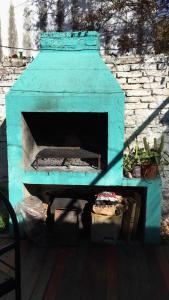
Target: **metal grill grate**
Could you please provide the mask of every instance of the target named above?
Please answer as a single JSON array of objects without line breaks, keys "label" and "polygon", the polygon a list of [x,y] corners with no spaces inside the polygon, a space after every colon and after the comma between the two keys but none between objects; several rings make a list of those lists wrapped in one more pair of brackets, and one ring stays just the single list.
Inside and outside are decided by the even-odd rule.
[{"label": "metal grill grate", "polygon": [[81,158],[82,159],[97,159],[97,165],[99,170],[101,167],[101,154],[96,153],[77,147],[48,147],[38,152],[34,161],[32,165],[36,170],[40,167],[61,166],[69,165],[80,166],[89,165],[88,163],[82,162]]}]

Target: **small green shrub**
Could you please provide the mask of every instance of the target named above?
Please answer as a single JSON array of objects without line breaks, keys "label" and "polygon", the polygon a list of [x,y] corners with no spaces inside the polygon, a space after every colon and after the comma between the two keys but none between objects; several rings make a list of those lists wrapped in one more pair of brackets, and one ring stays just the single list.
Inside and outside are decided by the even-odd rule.
[{"label": "small green shrub", "polygon": [[0,231],[4,230],[6,226],[6,222],[5,218],[1,215],[0,216]]}]

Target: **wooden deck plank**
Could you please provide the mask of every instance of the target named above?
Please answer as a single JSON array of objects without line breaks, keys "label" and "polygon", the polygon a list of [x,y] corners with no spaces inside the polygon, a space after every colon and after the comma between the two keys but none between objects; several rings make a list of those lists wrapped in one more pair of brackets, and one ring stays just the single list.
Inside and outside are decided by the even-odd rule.
[{"label": "wooden deck plank", "polygon": [[37,281],[40,275],[43,264],[45,258],[45,254],[47,250],[44,248],[40,248],[32,244],[28,253],[26,257],[22,261],[22,297],[24,300],[28,300],[31,299],[34,288]]},{"label": "wooden deck plank", "polygon": [[109,246],[106,251],[106,256],[107,274],[107,296],[106,300],[117,300],[118,298],[118,282],[117,278],[118,266],[118,260],[117,247],[113,246]]},{"label": "wooden deck plank", "polygon": [[133,254],[131,257],[131,254],[128,248],[129,247],[118,247],[118,284],[119,300],[128,299],[133,300],[133,290],[132,292],[133,277],[131,268],[132,268],[131,264],[134,262],[132,262]]},{"label": "wooden deck plank", "polygon": [[34,288],[31,294],[31,300],[42,300],[44,296],[45,291],[47,288],[55,263],[56,257],[56,250],[52,248],[53,249],[48,248],[50,249],[47,249],[40,273],[39,274],[37,277],[36,284],[35,282]]},{"label": "wooden deck plank", "polygon": [[84,267],[84,262],[86,255],[86,246],[84,245],[76,247],[73,247],[71,253],[69,251],[69,260],[67,261],[67,265],[64,271],[64,275],[59,290],[58,299],[66,300],[67,299],[67,295],[69,295],[69,300],[77,300],[81,298],[81,294],[83,289],[84,289],[82,277],[83,270],[85,266]]},{"label": "wooden deck plank", "polygon": [[117,252],[118,250],[118,283],[119,299],[139,300],[145,299],[143,300],[155,299],[151,297],[151,290],[148,275],[148,270],[147,263],[145,255],[144,248],[136,245],[135,246],[131,245],[125,245],[123,246],[119,246]]},{"label": "wooden deck plank", "polygon": [[106,261],[106,246],[97,245],[97,244],[92,247],[92,253],[91,257],[92,259],[91,263],[92,271],[91,273],[93,278],[94,286],[96,288],[93,288],[93,299],[97,299],[100,300],[105,298],[106,299],[107,290],[107,286]]},{"label": "wooden deck plank", "polygon": [[158,261],[158,259],[156,251],[157,251],[157,247],[149,246],[151,247],[146,247],[146,252],[147,262],[149,269],[149,278],[151,286],[152,295],[152,299],[157,300],[168,300],[169,298],[169,293],[166,286],[161,270]]},{"label": "wooden deck plank", "polygon": [[85,265],[82,277],[83,287],[81,290],[81,298],[79,298],[83,300],[87,299],[91,300],[98,299],[96,300],[106,299],[106,294],[107,290],[106,281],[107,280],[106,275],[106,248],[99,245],[91,245],[88,249]]},{"label": "wooden deck plank", "polygon": [[49,249],[51,248],[47,249],[46,249],[44,258],[39,272],[37,275],[32,292],[30,296],[30,299],[33,300],[39,300],[43,299],[44,294],[49,282],[51,274],[52,271],[54,266],[56,255],[56,251],[53,250],[55,249]]},{"label": "wooden deck plank", "polygon": [[[75,284],[75,279],[77,275],[77,270],[78,252],[78,248],[73,247],[70,253],[70,248],[69,251],[69,258],[67,261],[66,267],[65,268],[63,278],[60,284],[59,290],[58,293],[58,299],[62,299],[65,300],[67,299],[67,295],[69,295],[69,300],[76,299],[77,289],[77,285],[75,288],[76,282]],[[73,293],[73,297],[72,295]],[[80,274],[79,275],[80,277]]]},{"label": "wooden deck plank", "polygon": [[49,282],[44,294],[43,300],[52,300],[59,299],[58,296],[58,291],[60,287],[61,283],[63,279],[63,276],[66,264],[70,254],[70,250],[67,249],[67,247],[65,247],[57,249],[56,254],[56,258],[54,262],[54,265]]},{"label": "wooden deck plank", "polygon": [[85,249],[85,253],[83,253],[83,269],[81,273],[81,283],[79,286],[80,293],[79,291],[80,296],[79,299],[82,300],[88,299],[89,300],[94,300],[93,295],[94,286],[93,283],[93,275],[91,266],[93,259],[92,250],[90,245],[89,243]]},{"label": "wooden deck plank", "polygon": [[132,266],[131,267],[132,273],[131,277],[133,277],[133,281],[132,288],[134,291],[133,295],[133,299],[138,300],[143,300],[141,299],[147,300],[152,299],[151,288],[149,277],[148,278],[149,271],[146,258],[144,246],[140,247],[141,246],[134,246],[134,248],[132,244],[132,253],[133,257],[131,262]]},{"label": "wooden deck plank", "polygon": [[156,249],[156,253],[158,262],[164,282],[168,291],[168,296],[169,294],[169,247],[167,246],[162,246],[164,247],[160,246],[162,247],[157,247]]}]

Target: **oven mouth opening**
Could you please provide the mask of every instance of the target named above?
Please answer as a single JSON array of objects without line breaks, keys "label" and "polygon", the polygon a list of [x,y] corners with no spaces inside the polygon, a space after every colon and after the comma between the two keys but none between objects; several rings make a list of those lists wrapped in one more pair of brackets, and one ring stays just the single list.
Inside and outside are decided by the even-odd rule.
[{"label": "oven mouth opening", "polygon": [[59,112],[46,113],[22,112],[22,119],[23,143],[23,152],[24,166],[26,170],[47,171],[71,171],[94,172],[105,170],[107,166],[108,122],[108,113],[57,113]]}]

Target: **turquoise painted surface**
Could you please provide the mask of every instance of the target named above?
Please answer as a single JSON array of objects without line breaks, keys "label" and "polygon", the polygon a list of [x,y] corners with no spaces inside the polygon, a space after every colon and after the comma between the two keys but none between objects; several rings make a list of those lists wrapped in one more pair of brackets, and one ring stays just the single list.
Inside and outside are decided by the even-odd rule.
[{"label": "turquoise painted surface", "polygon": [[[25,96],[25,94],[18,93],[9,93],[6,101],[7,111],[7,123],[8,145],[9,175],[12,177],[18,174],[19,178],[24,176],[25,171],[23,167],[22,138],[22,129],[21,120],[22,112],[99,112],[108,112],[108,163],[110,163],[118,154],[122,152],[123,147],[124,119],[124,111],[123,107],[124,103],[123,98],[123,94],[116,95],[115,97],[111,96],[106,97],[106,102],[105,100],[105,96],[79,96],[75,95],[74,98],[72,95],[59,97],[48,94],[47,96],[39,95]],[[61,181],[67,184],[74,184],[75,181],[81,182],[86,185],[90,184],[97,178],[97,173],[73,173],[71,174],[67,172],[49,172],[47,177],[46,172],[42,172],[30,171],[32,172],[27,172],[32,180],[40,180],[42,184],[46,181],[50,184],[59,184]],[[110,185],[120,181],[122,177],[122,153],[114,164],[112,169],[111,167],[100,179],[97,184]],[[119,110],[115,108],[119,106]],[[13,165],[13,161],[15,161],[15,165]],[[54,132],[57,129],[53,128]]]},{"label": "turquoise painted surface", "polygon": [[146,215],[145,216],[145,226],[144,241],[147,243],[160,243],[160,237],[161,215],[161,209],[162,189],[162,185],[160,177],[156,178],[152,180],[134,179],[128,179],[124,178],[123,181],[123,186],[129,186],[131,187],[136,186],[141,187],[145,187],[147,191],[145,210]]},{"label": "turquoise painted surface", "polygon": [[86,31],[82,32],[45,32],[41,33],[40,47],[41,51],[44,50],[63,51],[61,50],[72,51],[76,51],[83,50],[81,51],[88,50],[99,50],[100,48],[99,34],[97,32],[93,31]]},{"label": "turquoise painted surface", "polygon": [[[15,91],[53,93],[74,93],[78,94],[89,93],[91,94],[96,93],[110,94],[118,92],[123,93],[120,86],[107,67],[104,63],[99,53],[99,38],[97,33],[89,31],[85,37],[83,32],[81,37],[70,37],[71,33],[60,33],[43,33],[41,40],[42,48],[46,48],[49,50],[43,50],[28,67],[14,85],[11,90]],[[46,47],[50,43],[50,50]],[[92,45],[92,49],[90,49],[90,45]],[[60,49],[61,46],[62,52]]]},{"label": "turquoise painted surface", "polygon": [[[124,94],[119,85],[106,66],[100,56],[98,50],[99,41],[97,33],[90,33],[86,37],[84,32],[81,37],[77,35],[74,41],[69,33],[61,39],[62,34],[58,33],[50,35],[45,33],[42,37],[41,45],[42,49],[40,53],[16,82],[8,94],[6,100],[7,126],[8,159],[9,181],[9,199],[14,206],[24,198],[24,184],[44,184],[67,185],[92,185],[115,186],[142,186],[147,188],[146,216],[145,227],[145,240],[148,242],[155,242],[159,241],[160,208],[161,186],[160,179],[149,181],[123,179],[123,162],[122,158],[124,139]],[[104,112],[108,114],[108,169],[104,172],[89,173],[71,172],[38,172],[34,170],[29,171],[24,169],[23,161],[22,136],[22,112],[88,112],[93,113],[100,112]],[[54,132],[57,128],[53,128]]]}]

